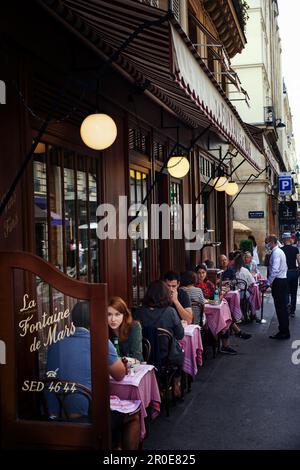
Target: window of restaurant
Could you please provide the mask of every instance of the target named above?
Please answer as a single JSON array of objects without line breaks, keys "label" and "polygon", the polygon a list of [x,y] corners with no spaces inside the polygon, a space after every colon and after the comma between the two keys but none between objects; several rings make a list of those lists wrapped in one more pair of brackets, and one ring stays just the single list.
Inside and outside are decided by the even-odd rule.
[{"label": "window of restaurant", "polygon": [[182,187],[181,183],[176,180],[171,179],[170,184],[170,202],[171,206],[174,205],[174,208],[171,212],[170,225],[172,253],[172,268],[176,271],[183,271],[185,262],[184,257],[184,249],[183,242],[184,244],[183,229],[182,196]]},{"label": "window of restaurant", "polygon": [[[147,193],[149,184],[149,176],[146,170],[131,166],[129,175],[130,179],[130,206],[134,205],[132,209],[130,209],[129,216],[131,220],[130,224],[133,235],[130,241],[131,245],[132,281],[132,302],[134,306],[139,305],[144,296],[146,288],[149,283],[150,263],[150,249],[148,235],[148,226],[149,222],[148,215],[145,210],[142,210],[138,213],[141,204]],[[140,217],[140,221],[135,222],[137,215]]]},{"label": "window of restaurant", "polygon": [[90,282],[99,282],[99,241],[96,234],[97,223],[96,218],[96,212],[99,191],[97,185],[98,164],[96,160],[61,147],[47,144],[40,144],[41,153],[35,153],[33,165],[34,187],[34,210],[35,250],[37,255],[49,261],[66,274],[74,278]]}]

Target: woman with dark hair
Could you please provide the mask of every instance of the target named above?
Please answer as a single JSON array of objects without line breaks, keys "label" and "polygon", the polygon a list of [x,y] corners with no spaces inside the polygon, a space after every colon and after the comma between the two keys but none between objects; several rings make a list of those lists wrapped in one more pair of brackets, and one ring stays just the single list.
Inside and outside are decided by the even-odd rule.
[{"label": "woman with dark hair", "polygon": [[202,289],[198,287],[194,287],[197,280],[196,274],[192,271],[187,271],[181,274],[180,283],[182,289],[186,291],[189,296],[192,305],[193,317],[193,324],[201,324],[201,311],[203,306],[206,302],[203,293]]},{"label": "woman with dark hair", "polygon": [[[137,308],[137,317],[141,322],[143,328],[151,327],[158,328],[163,328],[169,331],[178,340],[182,339],[184,335],[184,330],[179,317],[175,309],[171,305],[172,301],[171,300],[170,292],[165,282],[158,280],[150,283],[145,295],[142,307]],[[181,358],[176,357],[176,365],[182,366],[183,362],[183,352]],[[161,360],[163,361],[166,356],[166,351],[161,351]],[[169,359],[172,363],[172,358],[170,355]]]},{"label": "woman with dark hair", "polygon": [[137,310],[137,317],[141,322],[144,331],[158,328],[162,328],[169,331],[173,336],[174,347],[171,347],[170,354],[168,351],[168,347],[165,343],[160,342],[159,347],[159,351],[161,363],[163,364],[168,355],[168,358],[170,363],[178,367],[178,373],[175,378],[174,389],[174,394],[177,398],[181,396],[180,379],[184,357],[184,353],[175,340],[181,340],[184,336],[184,330],[179,317],[176,311],[171,305],[172,303],[170,290],[165,282],[157,280],[150,283],[144,298],[142,307]]},{"label": "woman with dark hair", "polygon": [[134,358],[141,362],[143,361],[142,346],[142,331],[140,323],[136,321],[133,321],[131,313],[123,299],[115,296],[109,300],[108,313],[109,337],[114,344],[116,339],[119,347],[120,355],[122,356]]},{"label": "woman with dark hair", "polygon": [[252,247],[253,255],[253,259],[256,263],[258,266],[260,263],[260,262],[258,254],[257,244],[254,236],[249,234],[248,239],[252,241],[253,249]]},{"label": "woman with dark hair", "polygon": [[195,272],[197,276],[197,280],[195,284],[195,287],[199,288],[202,290],[204,298],[213,300],[214,296],[215,287],[213,283],[207,279],[207,268],[206,264],[201,264],[196,266],[195,271]]}]

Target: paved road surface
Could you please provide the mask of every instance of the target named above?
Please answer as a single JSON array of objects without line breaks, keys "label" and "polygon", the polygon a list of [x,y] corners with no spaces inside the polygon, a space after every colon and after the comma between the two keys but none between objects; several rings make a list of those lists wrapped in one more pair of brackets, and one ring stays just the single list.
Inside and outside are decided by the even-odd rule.
[{"label": "paved road surface", "polygon": [[144,449],[167,449],[171,450],[182,449],[220,449],[300,449],[300,365],[294,365],[291,360],[292,350],[291,345],[294,340],[300,340],[300,309],[299,305],[295,318],[290,320],[291,340],[279,341],[269,339],[269,335],[277,331],[277,323],[272,298],[270,295],[265,301],[265,316],[267,324],[248,324],[242,329],[253,334],[252,339],[244,340],[230,336],[231,346],[238,350],[238,356],[226,356],[219,354],[216,359],[209,359],[201,369],[192,387],[192,392],[186,395],[184,401],[172,408],[170,418],[165,418],[164,413],[151,424],[149,438],[144,441]]}]

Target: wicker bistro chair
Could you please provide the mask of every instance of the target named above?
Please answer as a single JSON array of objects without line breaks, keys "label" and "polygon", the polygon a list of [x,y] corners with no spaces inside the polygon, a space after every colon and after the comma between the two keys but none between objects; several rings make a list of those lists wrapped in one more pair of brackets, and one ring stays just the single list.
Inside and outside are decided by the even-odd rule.
[{"label": "wicker bistro chair", "polygon": [[142,349],[144,361],[147,363],[149,363],[150,358],[151,354],[151,344],[149,340],[147,338],[143,337],[142,340]]},{"label": "wicker bistro chair", "polygon": [[[91,422],[91,411],[92,397],[91,390],[81,384],[63,380],[50,378],[44,380],[45,387],[42,402],[43,414],[46,420],[57,421],[87,422]],[[70,411],[70,398],[72,398],[73,404],[76,398],[80,399],[84,398],[86,409],[88,411],[84,414],[74,413]],[[49,408],[55,408],[55,412],[50,410]],[[55,397],[52,401],[51,397]]]},{"label": "wicker bistro chair", "polygon": [[[249,301],[249,295],[246,281],[241,279],[236,279],[235,284],[236,288],[240,290],[240,300],[242,315],[243,313],[244,322],[248,323],[248,322],[252,321],[252,317],[251,308]],[[248,293],[248,298],[247,296]]]},{"label": "wicker bistro chair", "polygon": [[199,325],[201,328],[201,334],[204,351],[203,352],[204,358],[208,358],[207,357],[208,346],[212,348],[213,358],[215,358],[218,350],[219,350],[220,346],[220,340],[219,335],[216,339],[207,326],[204,322],[204,305],[199,303],[200,302],[192,302],[191,306],[193,311],[193,307],[197,307],[197,311],[200,307],[200,314]]},{"label": "wicker bistro chair", "polygon": [[167,418],[170,414],[170,398],[172,395],[173,402],[175,401],[174,392],[174,380],[176,375],[179,371],[179,366],[173,365],[170,361],[170,356],[172,349],[173,335],[170,331],[163,328],[157,328],[157,333],[160,346],[161,350],[167,351],[167,355],[165,359],[161,362],[161,368],[158,374],[158,381],[160,390],[166,411]]}]

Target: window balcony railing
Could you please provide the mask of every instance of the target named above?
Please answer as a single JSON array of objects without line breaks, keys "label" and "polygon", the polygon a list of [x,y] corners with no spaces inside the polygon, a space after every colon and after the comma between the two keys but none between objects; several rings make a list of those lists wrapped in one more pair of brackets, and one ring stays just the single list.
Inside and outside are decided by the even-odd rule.
[{"label": "window balcony railing", "polygon": [[244,100],[248,103],[249,98],[246,91],[240,86],[241,84],[238,76],[231,66],[229,57],[225,47],[221,40],[215,37],[193,14],[189,13],[188,21],[189,27],[189,37],[199,55],[205,63],[211,73],[212,73],[226,95],[228,91],[228,85],[233,85],[236,91],[231,91],[231,93],[240,93],[242,97],[237,100]]},{"label": "window balcony railing", "polygon": [[266,125],[271,126],[275,126],[276,121],[275,114],[273,106],[265,106],[264,109],[264,121]]},{"label": "window balcony railing", "polygon": [[158,8],[159,8],[159,0],[137,0],[141,3],[152,6]]}]

